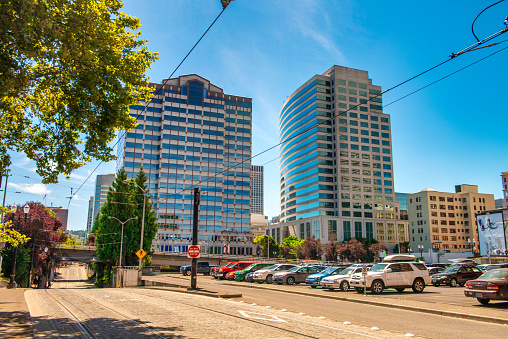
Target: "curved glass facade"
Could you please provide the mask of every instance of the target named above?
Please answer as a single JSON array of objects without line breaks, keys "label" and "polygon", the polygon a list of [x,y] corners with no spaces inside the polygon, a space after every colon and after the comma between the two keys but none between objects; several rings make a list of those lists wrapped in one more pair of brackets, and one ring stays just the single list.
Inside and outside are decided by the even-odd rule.
[{"label": "curved glass facade", "polygon": [[299,237],[311,236],[311,226],[322,227],[313,233],[320,234],[323,241],[340,241],[352,238],[376,238],[382,242],[393,242],[393,226],[397,209],[394,192],[390,116],[383,113],[381,88],[373,84],[366,71],[334,66],[321,75],[316,75],[295,91],[284,103],[280,112],[280,169],[281,221],[290,233]]}]

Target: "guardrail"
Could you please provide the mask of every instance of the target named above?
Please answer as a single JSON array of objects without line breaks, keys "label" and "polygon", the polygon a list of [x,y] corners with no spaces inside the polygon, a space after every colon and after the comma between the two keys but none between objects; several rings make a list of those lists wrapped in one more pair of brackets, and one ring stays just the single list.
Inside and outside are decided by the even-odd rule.
[{"label": "guardrail", "polygon": [[60,244],[56,244],[56,248],[65,249],[84,250],[91,250],[95,251],[96,250],[96,246],[84,245],[72,245]]}]

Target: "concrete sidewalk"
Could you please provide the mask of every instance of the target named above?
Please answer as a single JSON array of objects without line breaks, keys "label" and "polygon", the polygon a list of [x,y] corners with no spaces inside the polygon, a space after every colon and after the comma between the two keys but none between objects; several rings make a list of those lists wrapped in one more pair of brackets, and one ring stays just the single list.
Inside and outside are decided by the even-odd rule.
[{"label": "concrete sidewalk", "polygon": [[[430,300],[428,302],[392,297],[388,295],[373,295],[369,293],[365,296],[354,292],[344,292],[339,295],[324,295],[315,290],[282,289],[275,285],[262,285],[245,283],[247,287],[257,289],[266,289],[284,293],[314,297],[322,299],[335,300],[373,305],[389,308],[394,308],[417,312],[486,322],[502,324],[508,324],[508,312],[504,309],[496,309],[494,305],[486,306],[463,306],[441,303]],[[149,276],[143,276],[142,279],[154,285],[163,286],[167,286],[165,288],[183,292],[188,284],[188,278],[183,276],[167,275]],[[227,285],[222,285],[214,291],[207,291],[210,296],[227,297],[228,292]]]},{"label": "concrete sidewalk", "polygon": [[0,288],[0,338],[33,338],[33,327],[30,314],[24,296],[25,288],[10,289],[4,288]]}]

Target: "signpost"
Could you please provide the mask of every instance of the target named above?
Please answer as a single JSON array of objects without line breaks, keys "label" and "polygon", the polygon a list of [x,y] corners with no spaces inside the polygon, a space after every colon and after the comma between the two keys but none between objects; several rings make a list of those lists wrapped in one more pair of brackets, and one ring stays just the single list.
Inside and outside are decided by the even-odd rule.
[{"label": "signpost", "polygon": [[199,258],[200,256],[200,245],[192,245],[188,247],[187,257],[192,258]]},{"label": "signpost", "polygon": [[362,275],[364,279],[364,296],[366,296],[366,279],[368,271],[368,267],[366,266],[362,266]]}]

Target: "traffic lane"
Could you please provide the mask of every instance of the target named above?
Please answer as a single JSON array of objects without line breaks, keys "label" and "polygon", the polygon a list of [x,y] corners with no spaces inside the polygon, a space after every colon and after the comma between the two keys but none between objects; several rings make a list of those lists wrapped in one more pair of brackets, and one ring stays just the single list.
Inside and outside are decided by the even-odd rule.
[{"label": "traffic lane", "polygon": [[[428,284],[422,293],[414,293],[411,288],[407,288],[401,294],[393,289],[386,289],[381,294],[377,295],[372,294],[368,289],[366,293],[374,299],[382,300],[384,297],[405,300],[403,299],[425,302],[471,307],[480,307],[482,306],[476,299],[464,296],[464,287],[456,287],[454,288],[446,286],[436,287]],[[312,288],[304,284],[288,285],[248,283],[242,282],[208,279],[208,277],[199,277],[198,284],[210,282],[220,284],[224,286],[239,285],[251,285],[255,287],[264,288],[263,286],[273,289],[301,291],[307,293],[314,293],[319,295],[347,297],[349,293],[354,294],[358,294],[352,289],[347,292],[343,292],[337,289],[333,291],[319,288]],[[500,301],[491,301],[490,307],[503,311],[508,311],[508,302]],[[178,276],[178,278],[189,279],[186,277]]]},{"label": "traffic lane", "polygon": [[[353,303],[345,301],[292,294],[272,288],[254,288],[248,283],[237,283],[212,279],[201,279],[198,283],[199,287],[214,290],[227,288],[229,293],[241,293],[244,297],[240,299],[248,303],[255,303],[262,306],[269,306],[273,308],[284,309],[297,313],[303,312],[317,317],[322,316],[340,322],[347,321],[364,326],[372,326],[400,333],[407,331],[419,336],[434,338],[448,338],[452,337],[463,338],[476,338],[481,334],[482,338],[499,338],[499,333],[506,331],[506,326],[463,319],[397,309],[365,304]],[[302,286],[275,285],[280,289],[303,288]],[[344,294],[357,292],[341,292]],[[315,291],[309,287],[309,290]]]},{"label": "traffic lane", "polygon": [[320,319],[298,314],[293,314],[277,310],[225,299],[213,298],[161,290],[145,289],[99,289],[91,291],[86,295],[116,310],[129,315],[167,337],[243,338],[247,337],[308,338],[386,338],[403,337],[403,335],[379,329],[366,328],[353,324],[349,325],[339,324],[326,319]]}]

